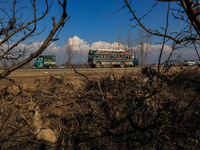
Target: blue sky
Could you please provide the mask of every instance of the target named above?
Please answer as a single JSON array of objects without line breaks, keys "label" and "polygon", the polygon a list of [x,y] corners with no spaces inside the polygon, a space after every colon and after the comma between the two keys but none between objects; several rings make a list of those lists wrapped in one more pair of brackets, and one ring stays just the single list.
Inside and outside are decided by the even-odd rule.
[{"label": "blue sky", "polygon": [[[135,35],[136,35],[138,28],[132,29],[128,24],[134,25],[135,23],[134,21],[130,22],[129,19],[133,18],[129,13],[127,7],[119,12],[108,18],[106,18],[116,11],[124,5],[124,0],[68,0],[67,12],[71,16],[70,20],[66,23],[65,28],[62,29],[62,33],[60,34],[61,40],[57,43],[62,44],[66,41],[69,36],[77,36],[87,41],[90,45],[94,42],[101,41],[112,42],[117,41],[117,38],[119,31],[122,37],[130,30]],[[157,13],[157,11],[164,11],[165,9],[166,3],[161,3],[158,9],[152,12],[152,14],[148,16],[143,21],[148,22],[147,26],[151,27],[155,27],[159,28],[165,20],[166,13]],[[151,9],[152,5],[156,1],[152,0],[139,0],[133,3],[133,4],[136,11],[139,16],[142,16]],[[60,6],[56,4],[58,1],[54,1],[54,6],[51,11],[50,15],[56,12],[55,16],[57,16],[61,13]]]},{"label": "blue sky", "polygon": [[122,6],[123,4],[121,0],[79,0],[75,1],[73,0],[69,0],[68,3],[68,12],[71,17],[69,21],[67,22],[62,34],[60,35],[63,36],[67,35],[70,36],[75,36],[75,35],[83,39],[89,43],[90,45],[94,42],[100,41],[113,42],[117,40],[118,32],[118,28],[120,28],[120,32],[124,32],[126,27],[127,29],[128,27],[126,23],[127,23],[127,17],[124,16],[122,12],[118,13],[107,19],[105,18],[110,15]]}]

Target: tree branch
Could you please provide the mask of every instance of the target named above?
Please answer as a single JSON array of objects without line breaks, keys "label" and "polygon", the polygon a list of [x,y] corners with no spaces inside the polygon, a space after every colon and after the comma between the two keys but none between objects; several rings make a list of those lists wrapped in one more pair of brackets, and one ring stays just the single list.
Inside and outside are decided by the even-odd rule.
[{"label": "tree branch", "polygon": [[[11,67],[8,69],[4,71],[0,74],[0,79],[1,79],[7,76],[13,71],[21,67],[29,62],[33,59],[40,55],[49,45],[50,42],[52,41],[53,37],[57,31],[58,31],[60,27],[64,25],[66,17],[68,16],[66,12],[63,12],[63,13],[59,21],[50,32],[50,33],[39,49],[34,53],[33,53],[27,58],[23,61],[16,65]],[[66,11],[66,8],[67,0],[63,0],[63,4],[61,5],[63,9],[63,11]],[[62,3],[59,0],[57,1],[60,3]],[[35,19],[34,20],[35,22]]]}]

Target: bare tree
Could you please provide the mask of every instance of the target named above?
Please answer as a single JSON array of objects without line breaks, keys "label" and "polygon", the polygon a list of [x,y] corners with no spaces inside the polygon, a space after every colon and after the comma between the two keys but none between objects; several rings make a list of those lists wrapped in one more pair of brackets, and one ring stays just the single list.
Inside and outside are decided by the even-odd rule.
[{"label": "bare tree", "polygon": [[[138,24],[137,25],[139,25],[147,32],[152,35],[157,36],[163,37],[163,43],[162,48],[161,48],[158,62],[159,66],[158,68],[158,72],[160,72],[160,67],[161,59],[163,52],[164,46],[167,41],[172,40],[174,45],[180,44],[184,45],[184,47],[189,45],[193,45],[197,53],[197,56],[199,56],[196,46],[200,46],[199,38],[200,40],[200,17],[199,4],[198,0],[156,0],[151,9],[147,13],[142,16],[138,16],[134,10],[134,8],[132,4],[131,6],[132,0],[124,0],[125,4],[122,8],[128,8],[133,17],[131,20],[136,20]],[[150,29],[152,28],[146,26],[142,19],[152,12],[159,2],[160,1],[166,2],[168,3],[167,8],[168,8],[166,14],[166,25],[157,29]],[[175,22],[175,21],[184,25],[185,26],[178,31],[172,32],[169,31],[170,21]],[[171,8],[171,3],[175,3],[177,4],[175,8]],[[170,17],[172,16],[174,20],[169,20],[169,16]],[[135,27],[135,25],[132,25],[132,27]],[[178,25],[177,23],[177,27],[179,28]]]},{"label": "bare tree", "polygon": [[[11,60],[16,59],[21,61],[20,62],[10,67],[3,71],[0,75],[0,79],[4,78],[12,72],[28,63],[33,59],[40,55],[52,42],[58,40],[57,36],[67,20],[70,18],[66,11],[67,0],[63,0],[63,3],[59,0],[56,2],[61,6],[62,10],[62,14],[58,22],[55,21],[55,16],[52,16],[52,29],[49,34],[44,41],[37,51],[33,53],[25,59],[20,60],[24,55],[28,49],[24,48],[25,49],[19,49],[19,44],[31,37],[39,35],[38,28],[38,24],[42,19],[46,18],[49,12],[54,0],[49,1],[49,0],[44,1],[46,5],[41,8],[45,9],[41,11],[37,5],[41,5],[41,2],[34,0],[30,0],[30,6],[23,7],[24,5],[23,0],[8,0],[6,1],[0,1],[0,3],[4,3],[0,9],[2,14],[0,18],[0,60],[4,59]],[[33,12],[32,13],[27,16],[27,12]],[[11,3],[12,5],[11,10],[10,7]],[[30,11],[25,10],[30,9]],[[39,29],[41,30],[41,26]]]},{"label": "bare tree", "polygon": [[74,49],[75,46],[73,42],[73,39],[69,37],[66,45],[65,48],[66,53],[68,58],[67,59],[67,66],[70,67],[71,67],[72,63],[72,60],[74,56],[76,53],[76,51]]},{"label": "bare tree", "polygon": [[144,66],[146,62],[146,60],[150,50],[150,46],[152,41],[152,35],[151,37],[148,33],[147,35],[147,32],[143,32],[145,31],[141,28],[138,32],[137,38],[136,41],[137,47],[136,51],[136,55],[134,55],[138,58],[140,66],[144,67]]},{"label": "bare tree", "polygon": [[[196,41],[200,39],[199,34],[200,36],[200,19],[199,17],[200,13],[199,9],[199,5],[198,1],[194,0],[156,0],[158,1],[162,1],[169,2],[169,4],[168,6],[170,11],[174,18],[175,19],[185,23],[185,28],[184,28],[179,32],[173,33],[162,33],[161,31],[147,28],[142,21],[141,18],[145,17],[144,16],[138,17],[130,4],[131,2],[132,1],[124,0],[125,2],[125,6],[123,7],[127,7],[130,11],[134,18],[144,30],[153,35],[165,37],[172,40],[178,44],[185,42],[187,42]],[[177,5],[177,9],[171,9],[170,6],[171,1],[176,1]],[[156,8],[156,4],[154,4],[152,10],[155,6]],[[162,30],[163,32],[163,28],[162,26]],[[150,10],[149,12],[146,13],[150,13]],[[176,14],[174,13],[175,11],[176,13]],[[167,22],[168,24],[170,23],[168,22]],[[178,7],[179,5],[179,9]]]},{"label": "bare tree", "polygon": [[128,30],[125,40],[126,38],[125,45],[127,45],[127,49],[131,51],[133,53],[134,53],[135,57],[136,55],[136,53],[134,52],[136,52],[134,48],[134,38],[132,33],[131,33],[129,29]]},{"label": "bare tree", "polygon": [[2,68],[4,69],[8,67],[8,64],[6,59],[3,59],[2,62]]}]

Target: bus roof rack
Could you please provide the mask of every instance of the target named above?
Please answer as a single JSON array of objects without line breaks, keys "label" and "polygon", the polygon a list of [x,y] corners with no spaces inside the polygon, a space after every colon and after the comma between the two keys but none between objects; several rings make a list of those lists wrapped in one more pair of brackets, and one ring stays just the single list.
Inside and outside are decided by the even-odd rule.
[{"label": "bus roof rack", "polygon": [[96,49],[99,51],[124,51],[126,50],[118,49],[120,50],[110,49]]}]

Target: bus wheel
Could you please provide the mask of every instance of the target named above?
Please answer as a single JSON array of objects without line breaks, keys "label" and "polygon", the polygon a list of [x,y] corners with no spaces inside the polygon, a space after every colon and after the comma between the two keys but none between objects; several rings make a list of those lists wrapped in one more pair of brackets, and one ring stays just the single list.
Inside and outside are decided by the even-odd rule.
[{"label": "bus wheel", "polygon": [[99,62],[96,63],[96,68],[101,68],[101,63]]},{"label": "bus wheel", "polygon": [[120,65],[121,68],[124,68],[125,66],[124,62],[121,62]]},{"label": "bus wheel", "polygon": [[91,68],[95,68],[95,65],[92,64],[91,66],[90,64]]}]

